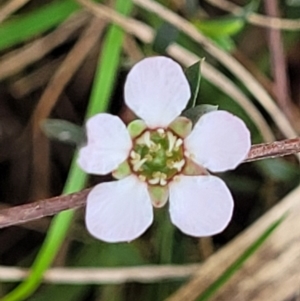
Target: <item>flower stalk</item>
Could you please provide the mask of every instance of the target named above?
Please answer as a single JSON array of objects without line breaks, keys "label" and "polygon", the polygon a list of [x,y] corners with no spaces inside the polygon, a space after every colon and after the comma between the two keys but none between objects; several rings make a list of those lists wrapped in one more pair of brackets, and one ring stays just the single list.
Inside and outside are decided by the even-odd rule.
[{"label": "flower stalk", "polygon": [[[70,209],[75,209],[83,207],[86,205],[86,198],[91,189],[90,188],[71,194],[58,196],[26,204],[0,210],[0,229],[33,221],[41,218],[54,215],[62,211]],[[243,163],[252,162],[265,159],[277,158],[298,153],[300,152],[300,137],[290,139],[286,139],[281,141],[277,141],[269,143],[257,144],[253,145]]]}]

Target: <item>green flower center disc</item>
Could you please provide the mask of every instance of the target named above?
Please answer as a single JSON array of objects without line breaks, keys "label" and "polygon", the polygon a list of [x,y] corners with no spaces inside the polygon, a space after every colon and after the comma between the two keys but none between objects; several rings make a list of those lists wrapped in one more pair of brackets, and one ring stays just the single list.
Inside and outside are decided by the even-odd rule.
[{"label": "green flower center disc", "polygon": [[146,181],[150,184],[164,186],[177,174],[181,172],[185,164],[184,155],[183,140],[171,131],[162,129],[155,130],[148,130],[144,132],[133,141],[133,148],[131,152],[128,161],[133,172],[137,174],[141,180]]}]

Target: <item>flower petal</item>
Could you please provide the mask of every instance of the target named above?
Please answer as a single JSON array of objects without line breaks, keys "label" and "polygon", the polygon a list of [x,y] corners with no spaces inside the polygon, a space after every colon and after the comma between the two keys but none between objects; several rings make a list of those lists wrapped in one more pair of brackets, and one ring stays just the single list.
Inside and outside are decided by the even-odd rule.
[{"label": "flower petal", "polygon": [[125,100],[127,105],[141,118],[146,122],[148,126],[152,128],[168,126],[182,111],[186,106],[191,94],[189,85],[181,67],[174,61],[165,57],[154,57],[144,59],[134,66],[129,73],[125,85]]},{"label": "flower petal", "polygon": [[225,111],[215,111],[204,115],[203,115],[196,124],[192,132],[185,140],[185,146],[192,159],[206,168],[214,172],[220,172],[236,168],[246,157],[251,147],[250,133],[243,121],[239,118]]},{"label": "flower petal", "polygon": [[178,182],[174,181],[170,183],[170,212],[172,223],[178,227],[183,232],[192,236],[200,237],[213,235],[222,231],[228,224],[232,216],[233,208],[233,200],[231,194],[226,185],[222,180],[214,176],[180,176],[179,181]]},{"label": "flower petal", "polygon": [[89,194],[87,199],[86,216],[86,225],[89,232],[98,239],[108,242],[128,242],[140,236],[151,224],[153,220],[153,210],[146,183],[142,182],[132,175],[120,181],[103,183],[95,186]]},{"label": "flower petal", "polygon": [[88,144],[81,148],[79,154],[78,163],[82,169],[88,173],[97,174],[106,174],[114,170],[128,157],[132,144],[130,136],[124,124],[119,117],[104,113],[98,114],[88,120],[86,124]]}]

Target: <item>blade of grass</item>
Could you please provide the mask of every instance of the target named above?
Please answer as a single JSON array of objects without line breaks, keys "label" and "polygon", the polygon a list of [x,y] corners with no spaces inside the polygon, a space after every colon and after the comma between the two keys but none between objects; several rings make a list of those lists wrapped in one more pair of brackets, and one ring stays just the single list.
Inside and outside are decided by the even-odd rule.
[{"label": "blade of grass", "polygon": [[[74,211],[65,211],[56,216],[52,221],[44,242],[31,268],[31,273],[28,278],[15,289],[3,298],[2,301],[13,301],[24,300],[32,294],[40,284],[43,274],[51,264],[64,240],[73,217]],[[84,188],[86,176],[77,166],[76,159],[76,155],[75,155],[70,168],[69,175],[64,188],[63,193],[65,194],[78,191],[78,187]]]},{"label": "blade of grass", "polygon": [[9,20],[2,24],[0,28],[0,50],[2,50],[15,45],[19,43],[23,42],[56,26],[65,20],[69,16],[74,12],[80,8],[76,2],[72,0],[67,0],[63,1],[56,1],[49,4],[43,6],[23,16],[19,16],[14,19]]},{"label": "blade of grass", "polygon": [[204,301],[208,300],[232,277],[241,267],[256,251],[266,240],[278,227],[284,221],[287,216],[287,213],[280,218],[271,224],[260,237],[249,246],[245,251],[227,270],[207,288],[201,295],[196,301]]},{"label": "blade of grass", "polygon": [[[106,37],[106,40],[103,46],[102,55],[103,53],[101,60],[99,61],[95,76],[94,83],[91,94],[91,98],[95,103],[99,102],[104,104],[103,100],[108,99],[111,95],[112,90],[115,79],[115,75],[118,68],[121,55],[121,49],[124,35],[124,31],[120,27],[116,25],[111,25]],[[116,4],[116,10],[125,15],[129,15],[132,9],[133,5],[131,0],[126,1],[118,0]],[[96,113],[90,106],[87,111],[87,119]],[[101,106],[101,110],[107,109],[106,104],[105,107]]]},{"label": "blade of grass", "polygon": [[[110,97],[115,78],[114,75],[118,69],[124,34],[121,28],[111,24],[105,40],[102,53],[100,57],[89,103],[86,114],[86,119],[95,114],[107,110]],[[44,273],[52,263],[64,240],[71,223],[75,211],[70,210],[61,213],[54,218],[51,224],[45,240],[32,266],[31,273],[27,279],[14,290],[4,297],[1,301],[17,301],[24,300],[32,294],[40,284]],[[84,188],[86,182],[87,176],[77,165],[76,155],[75,153],[63,192],[65,194],[76,192]],[[131,1],[118,0],[116,4],[116,10],[125,15],[130,14],[132,7]]]}]

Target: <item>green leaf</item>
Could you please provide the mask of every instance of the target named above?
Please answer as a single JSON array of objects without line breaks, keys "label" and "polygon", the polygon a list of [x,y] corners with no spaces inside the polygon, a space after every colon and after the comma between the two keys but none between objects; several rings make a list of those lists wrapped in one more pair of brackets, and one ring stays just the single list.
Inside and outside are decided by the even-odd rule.
[{"label": "green leaf", "polygon": [[202,104],[204,105],[198,105],[183,112],[182,115],[186,117],[191,120],[194,125],[201,117],[202,116],[207,113],[218,110],[218,106],[216,105]]},{"label": "green leaf", "polygon": [[196,301],[204,301],[208,300],[228,281],[242,266],[258,249],[266,240],[278,227],[284,221],[287,216],[287,213],[282,216],[282,217],[275,221],[254,241],[244,252],[225,272],[206,289]]},{"label": "green leaf", "polygon": [[242,30],[245,24],[245,20],[244,17],[236,16],[225,16],[227,17],[222,17],[217,19],[197,20],[192,21],[196,28],[200,30],[201,32],[210,37],[232,36],[236,34]]},{"label": "green leaf", "polygon": [[178,29],[172,25],[168,23],[163,23],[157,30],[155,38],[153,42],[153,50],[156,52],[163,54],[166,52],[166,49],[170,44],[175,42],[178,36]]},{"label": "green leaf", "polygon": [[244,17],[245,19],[252,13],[257,11],[260,5],[260,0],[253,0],[248,4],[244,6],[243,14],[242,12],[241,17]]},{"label": "green leaf", "polygon": [[62,22],[74,12],[79,9],[79,5],[75,1],[71,0],[66,0],[62,1],[58,1],[52,2],[41,7],[25,15],[16,17],[1,24],[0,29],[0,50],[2,50],[15,45],[16,44],[23,42],[54,27]]},{"label": "green leaf", "polygon": [[289,6],[300,6],[300,0],[286,0],[286,4]]},{"label": "green leaf", "polygon": [[293,164],[282,159],[267,159],[269,160],[264,160],[255,162],[255,166],[257,166],[265,176],[276,181],[282,181],[291,182],[296,181],[298,180],[300,176],[300,172],[299,168],[294,165]]},{"label": "green leaf", "polygon": [[186,69],[185,74],[189,83],[191,91],[191,97],[187,106],[187,108],[190,108],[195,107],[200,87],[201,73],[201,64],[204,59],[201,59],[201,60],[192,65]]},{"label": "green leaf", "polygon": [[236,47],[236,46],[233,39],[231,37],[227,36],[221,36],[219,37],[215,37],[211,38],[218,46],[227,52],[232,52]]},{"label": "green leaf", "polygon": [[86,140],[85,133],[82,127],[79,126],[68,121],[59,119],[46,119],[42,124],[41,126],[43,131],[46,135],[48,137],[51,139],[55,139],[57,140],[65,143],[79,146],[83,144]]}]

